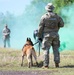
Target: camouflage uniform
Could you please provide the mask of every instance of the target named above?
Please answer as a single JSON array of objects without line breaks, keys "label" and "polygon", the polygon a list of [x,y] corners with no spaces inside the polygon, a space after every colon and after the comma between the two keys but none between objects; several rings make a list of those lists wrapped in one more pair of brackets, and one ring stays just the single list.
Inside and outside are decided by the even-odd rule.
[{"label": "camouflage uniform", "polygon": [[59,32],[59,28],[64,26],[64,23],[61,17],[51,11],[47,12],[49,13],[44,14],[41,18],[41,20],[39,26],[38,33],[38,37],[43,39],[42,44],[42,48],[44,52],[44,66],[48,66],[49,64],[49,50],[52,45],[54,56],[54,62],[56,63],[60,63],[60,59],[59,48],[60,44],[58,30]]},{"label": "camouflage uniform", "polygon": [[6,47],[6,43],[8,43],[8,47],[10,47],[10,30],[11,29],[7,28],[7,24],[3,30],[3,37],[4,47]]}]

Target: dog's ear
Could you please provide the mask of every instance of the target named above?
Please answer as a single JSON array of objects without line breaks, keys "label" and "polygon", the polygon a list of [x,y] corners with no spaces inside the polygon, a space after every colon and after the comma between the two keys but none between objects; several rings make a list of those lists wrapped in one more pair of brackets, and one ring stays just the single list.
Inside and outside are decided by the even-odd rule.
[{"label": "dog's ear", "polygon": [[31,38],[28,38],[29,41],[31,41]]},{"label": "dog's ear", "polygon": [[27,40],[25,41],[28,41],[28,37]]}]

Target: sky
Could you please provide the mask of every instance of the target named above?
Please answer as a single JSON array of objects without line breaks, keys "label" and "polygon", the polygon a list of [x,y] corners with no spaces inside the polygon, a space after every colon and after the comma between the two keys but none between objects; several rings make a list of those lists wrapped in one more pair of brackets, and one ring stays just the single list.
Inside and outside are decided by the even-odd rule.
[{"label": "sky", "polygon": [[13,14],[17,15],[21,15],[25,9],[26,6],[29,5],[32,0],[0,0],[0,12],[5,13],[8,11]]}]

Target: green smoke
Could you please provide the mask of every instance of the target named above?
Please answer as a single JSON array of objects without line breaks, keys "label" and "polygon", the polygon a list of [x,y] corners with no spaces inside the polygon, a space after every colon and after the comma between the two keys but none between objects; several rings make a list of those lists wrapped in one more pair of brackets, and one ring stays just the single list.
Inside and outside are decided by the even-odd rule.
[{"label": "green smoke", "polygon": [[60,35],[61,43],[60,50],[65,50],[63,49],[70,50],[74,50],[74,44],[73,46],[74,40],[74,34],[73,36],[74,28],[74,20],[73,22],[74,18],[74,12],[73,14],[74,8],[74,4],[71,5],[63,8],[61,12],[61,15],[64,19],[65,24],[64,28],[61,29],[59,33]]}]

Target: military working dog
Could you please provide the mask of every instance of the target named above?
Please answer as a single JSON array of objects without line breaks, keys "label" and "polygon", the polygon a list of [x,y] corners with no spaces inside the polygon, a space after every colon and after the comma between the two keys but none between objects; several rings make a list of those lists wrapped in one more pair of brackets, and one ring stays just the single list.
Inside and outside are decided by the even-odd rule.
[{"label": "military working dog", "polygon": [[30,38],[27,38],[26,42],[22,49],[22,61],[21,66],[23,66],[24,55],[25,57],[26,55],[28,62],[28,67],[31,68],[29,67],[33,66],[33,62],[32,57],[33,56],[36,62],[37,67],[38,65],[37,58],[35,50],[33,46],[33,43]]}]

